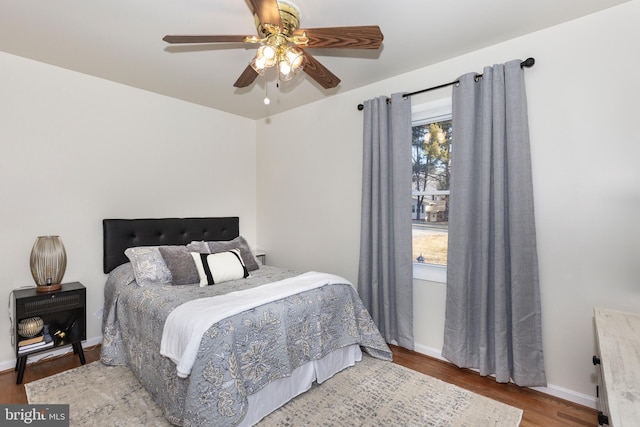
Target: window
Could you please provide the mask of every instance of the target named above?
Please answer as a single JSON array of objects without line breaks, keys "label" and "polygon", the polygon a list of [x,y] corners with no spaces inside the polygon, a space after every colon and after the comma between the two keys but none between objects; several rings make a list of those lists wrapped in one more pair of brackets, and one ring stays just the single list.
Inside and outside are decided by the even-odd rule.
[{"label": "window", "polygon": [[448,233],[450,162],[453,141],[451,100],[447,99],[413,107],[412,130],[412,221],[414,278],[433,281],[446,282],[446,276]]}]

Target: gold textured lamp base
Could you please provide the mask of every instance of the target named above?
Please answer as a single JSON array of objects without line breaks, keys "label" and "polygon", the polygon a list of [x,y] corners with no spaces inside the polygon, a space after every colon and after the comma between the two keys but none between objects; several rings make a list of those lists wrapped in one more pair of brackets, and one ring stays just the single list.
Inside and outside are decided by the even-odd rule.
[{"label": "gold textured lamp base", "polygon": [[37,285],[36,287],[36,291],[39,292],[52,292],[57,291],[61,289],[61,284],[53,284],[51,285]]}]

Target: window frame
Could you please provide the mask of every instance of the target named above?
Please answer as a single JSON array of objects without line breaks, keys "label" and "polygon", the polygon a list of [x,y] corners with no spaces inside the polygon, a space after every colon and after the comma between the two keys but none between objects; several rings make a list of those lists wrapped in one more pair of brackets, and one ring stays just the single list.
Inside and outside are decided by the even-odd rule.
[{"label": "window frame", "polygon": [[[448,97],[412,106],[412,127],[444,120],[448,120],[452,118],[452,98]],[[413,259],[413,279],[442,283],[446,283],[447,271],[447,266],[442,265],[416,262]]]}]

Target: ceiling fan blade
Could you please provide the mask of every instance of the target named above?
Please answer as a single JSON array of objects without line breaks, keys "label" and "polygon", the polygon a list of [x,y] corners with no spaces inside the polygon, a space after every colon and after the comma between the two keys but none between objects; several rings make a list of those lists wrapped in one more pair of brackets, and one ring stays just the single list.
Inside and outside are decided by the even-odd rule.
[{"label": "ceiling fan blade", "polygon": [[308,29],[299,29],[294,32],[293,36],[302,37],[305,33],[309,39],[308,46],[298,45],[302,48],[339,48],[362,49],[378,49],[383,39],[383,35],[379,26],[353,26],[349,27],[332,27]]},{"label": "ceiling fan blade", "polygon": [[234,84],[234,87],[242,88],[250,85],[256,79],[259,74],[249,65],[248,65],[242,73]]},{"label": "ceiling fan blade", "polygon": [[254,12],[258,17],[262,25],[270,24],[282,28],[282,24],[281,19],[279,8],[276,0],[249,0],[253,8]]},{"label": "ceiling fan blade", "polygon": [[226,42],[228,43],[243,42],[247,36],[235,35],[166,35],[163,39],[165,42],[173,44],[184,43],[215,43]]},{"label": "ceiling fan blade", "polygon": [[305,58],[305,62],[303,70],[305,72],[327,90],[328,89],[335,87],[340,83],[340,79],[336,76],[306,51],[302,51]]}]

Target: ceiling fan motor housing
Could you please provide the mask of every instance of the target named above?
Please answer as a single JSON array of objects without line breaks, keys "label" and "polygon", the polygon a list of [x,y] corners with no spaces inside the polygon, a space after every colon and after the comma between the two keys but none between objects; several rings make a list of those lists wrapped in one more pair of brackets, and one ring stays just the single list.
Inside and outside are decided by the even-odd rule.
[{"label": "ceiling fan motor housing", "polygon": [[[279,32],[285,36],[290,37],[296,29],[300,28],[300,17],[301,13],[297,6],[292,3],[284,1],[278,1],[277,3],[280,14],[282,26]],[[254,15],[256,26],[259,36],[266,37],[272,34],[263,26],[271,23],[261,23],[257,14]]]}]

